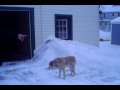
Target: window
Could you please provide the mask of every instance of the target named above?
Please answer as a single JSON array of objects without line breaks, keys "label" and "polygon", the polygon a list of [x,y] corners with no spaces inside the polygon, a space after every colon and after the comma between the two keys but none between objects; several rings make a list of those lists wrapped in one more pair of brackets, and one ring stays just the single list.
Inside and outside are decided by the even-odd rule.
[{"label": "window", "polygon": [[59,38],[62,39],[67,39],[68,37],[68,31],[67,22],[68,24],[67,19],[57,19],[56,22],[57,33]]},{"label": "window", "polygon": [[65,40],[73,40],[72,26],[72,15],[59,14],[55,14],[55,37],[58,38]]}]

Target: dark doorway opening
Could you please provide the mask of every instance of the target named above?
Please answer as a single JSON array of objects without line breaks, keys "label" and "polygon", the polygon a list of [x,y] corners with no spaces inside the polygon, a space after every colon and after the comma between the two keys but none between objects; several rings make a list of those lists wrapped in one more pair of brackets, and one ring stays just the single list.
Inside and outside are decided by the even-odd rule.
[{"label": "dark doorway opening", "polygon": [[[2,55],[1,53],[2,61],[9,61],[24,60],[32,58],[34,49],[35,49],[34,31],[34,21],[33,16],[32,18],[34,11],[32,14],[31,11],[26,8],[21,8],[11,7],[8,9],[12,9],[10,10],[7,9],[9,8],[7,7],[2,8],[4,7],[1,8],[4,9],[6,10],[0,10],[0,28],[1,30],[5,30],[11,33],[12,32],[16,34],[23,34],[27,35],[27,36],[23,42],[21,42],[21,41],[17,39],[17,40],[10,39],[7,43],[4,43],[6,39],[6,38],[8,39],[10,38],[6,36],[5,40],[3,39],[5,38],[1,38],[2,44],[3,42],[5,47],[6,45],[5,52],[7,52],[7,54],[3,56]],[[1,48],[3,47],[1,46],[0,46]]]}]

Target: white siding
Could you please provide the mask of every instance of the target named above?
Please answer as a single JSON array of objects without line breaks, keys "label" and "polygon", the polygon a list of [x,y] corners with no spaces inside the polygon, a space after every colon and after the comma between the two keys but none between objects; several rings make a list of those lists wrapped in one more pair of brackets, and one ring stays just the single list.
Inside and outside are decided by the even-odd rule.
[{"label": "white siding", "polygon": [[99,20],[98,5],[42,5],[42,40],[43,40],[50,35],[54,35],[55,37],[55,19],[54,14],[66,14],[73,15],[73,40],[79,41],[94,45],[98,45],[99,43]]}]

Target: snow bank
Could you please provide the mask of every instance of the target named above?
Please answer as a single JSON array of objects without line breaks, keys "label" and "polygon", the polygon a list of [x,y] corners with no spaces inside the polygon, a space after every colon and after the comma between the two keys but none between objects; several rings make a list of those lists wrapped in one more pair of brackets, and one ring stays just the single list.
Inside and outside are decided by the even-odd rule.
[{"label": "snow bank", "polygon": [[[120,63],[119,59],[120,57],[120,53],[118,50],[120,47],[118,46],[114,46],[110,44],[107,42],[102,42],[102,45],[100,42],[100,47],[97,47],[78,42],[67,40],[61,40],[56,38],[52,36],[50,36],[45,40],[43,44],[34,51],[34,58],[28,61],[16,62],[16,64],[14,65],[4,65],[1,67],[0,68],[0,84],[7,84],[11,85],[16,84],[24,84],[31,85],[35,84],[44,85],[87,85],[106,84],[120,84],[120,78],[119,73],[120,75],[119,67],[120,69]],[[50,61],[58,57],[68,56],[71,55],[75,56],[77,62],[76,65],[76,73],[75,77],[73,77],[69,76],[70,73],[69,68],[66,68],[66,80],[63,80],[61,77],[59,80],[58,75],[58,69],[52,70],[47,70],[49,61]],[[112,53],[115,52],[117,53]]]},{"label": "snow bank", "polygon": [[[71,55],[75,56],[78,61],[78,63],[81,62],[79,63],[83,62],[84,58],[83,60],[82,57],[87,58],[85,57],[89,57],[87,55],[93,52],[97,47],[91,46],[92,45],[87,45],[82,43],[80,43],[73,41],[67,40],[69,41],[63,40],[61,40],[51,36],[49,37],[48,37],[42,45],[43,46],[41,46],[34,51],[35,56],[34,58],[38,61],[39,59],[39,63],[42,65],[46,65],[45,64],[50,62],[52,60],[58,57],[62,57]],[[90,46],[90,48],[88,47]],[[86,48],[87,47],[89,48]]]},{"label": "snow bank", "polygon": [[[108,53],[108,54],[106,52],[102,52],[106,50],[103,49],[103,50],[97,47],[90,45],[88,45],[83,43],[67,40],[69,41],[63,40],[61,40],[51,36],[49,37],[47,38],[49,39],[46,39],[42,46],[35,51],[35,57],[37,57],[36,60],[40,62],[38,63],[45,68],[48,67],[48,63],[52,60],[58,57],[62,57],[71,55],[75,56],[75,57],[77,61],[76,70],[78,71],[76,71],[78,75],[82,76],[82,74],[87,76],[88,74],[89,78],[92,77],[101,77],[101,76],[106,74],[107,75],[109,73],[113,73],[118,66],[113,60],[111,57],[109,58],[112,54],[113,53]],[[109,55],[107,57],[105,56],[104,55],[104,54],[107,55],[105,54]],[[116,65],[116,67],[111,67],[114,65]],[[104,57],[102,57],[103,55]]]},{"label": "snow bank", "polygon": [[107,32],[100,30],[99,31],[99,38],[105,40],[111,40],[111,32]]}]

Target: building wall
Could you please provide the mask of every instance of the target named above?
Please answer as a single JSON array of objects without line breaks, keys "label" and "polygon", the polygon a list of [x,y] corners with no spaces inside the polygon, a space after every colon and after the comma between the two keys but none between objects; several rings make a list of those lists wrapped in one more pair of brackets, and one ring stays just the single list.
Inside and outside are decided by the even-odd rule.
[{"label": "building wall", "polygon": [[111,25],[109,21],[100,21],[100,30],[102,30],[108,32],[110,31],[111,27],[110,28]]},{"label": "building wall", "polygon": [[[102,14],[103,19],[113,19],[118,17],[119,16],[118,13],[120,12],[107,12]],[[105,13],[105,18],[104,16]]]},{"label": "building wall", "polygon": [[[73,40],[90,44],[95,45],[99,45],[99,16],[98,5],[3,5],[6,6],[23,7],[33,7],[35,11],[34,13],[35,19],[35,43],[36,47],[40,46],[41,43],[50,35],[56,36],[55,35],[55,14],[64,14],[73,15]],[[1,6],[3,6],[2,4]]]},{"label": "building wall", "polygon": [[119,27],[120,29],[120,23],[118,24],[117,22],[116,24],[112,24],[112,28],[111,39],[111,44],[113,44],[120,45],[120,32]]},{"label": "building wall", "polygon": [[99,43],[98,44],[99,34],[99,20],[98,5],[42,5],[42,40],[43,40],[50,35],[56,36],[55,35],[55,16],[53,15],[58,14],[63,14],[72,15],[73,17],[73,40],[74,40],[87,43],[89,44],[98,45]]}]

